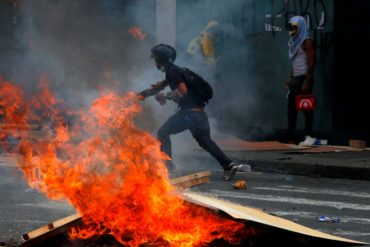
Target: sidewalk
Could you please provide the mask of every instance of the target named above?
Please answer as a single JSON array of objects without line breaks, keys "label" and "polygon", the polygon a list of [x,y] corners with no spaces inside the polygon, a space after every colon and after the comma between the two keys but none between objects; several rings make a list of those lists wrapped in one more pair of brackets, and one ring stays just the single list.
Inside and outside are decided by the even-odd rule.
[{"label": "sidewalk", "polygon": [[232,138],[226,139],[214,139],[231,158],[241,161],[251,160],[253,161],[251,166],[253,171],[270,172],[299,175],[318,177],[326,177],[351,179],[370,180],[370,149],[356,149],[344,146],[329,146],[331,145],[308,147],[304,147],[272,141],[250,142]]}]

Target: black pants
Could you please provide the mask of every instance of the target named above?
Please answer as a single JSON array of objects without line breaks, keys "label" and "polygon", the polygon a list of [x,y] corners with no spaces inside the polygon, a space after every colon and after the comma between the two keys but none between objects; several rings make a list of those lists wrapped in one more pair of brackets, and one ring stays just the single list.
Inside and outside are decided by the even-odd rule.
[{"label": "black pants", "polygon": [[[301,94],[301,89],[305,76],[303,75],[304,76],[292,77],[291,80],[292,85],[289,87],[290,91],[288,97],[288,135],[290,138],[294,138],[298,114],[298,112],[295,107],[295,97],[300,94]],[[313,110],[306,110],[308,111],[303,111],[303,112],[305,116],[305,135],[311,135],[312,133],[313,121]],[[313,92],[312,91],[312,86],[309,90],[309,93]]]},{"label": "black pants", "polygon": [[211,138],[210,135],[210,127],[209,123],[208,118],[205,112],[192,111],[188,110],[181,110],[169,118],[160,128],[157,133],[158,138],[161,143],[161,150],[171,157],[172,153],[171,142],[170,135],[176,134],[184,131],[189,129],[193,136],[201,147],[210,153],[220,164],[226,171],[231,161]]}]

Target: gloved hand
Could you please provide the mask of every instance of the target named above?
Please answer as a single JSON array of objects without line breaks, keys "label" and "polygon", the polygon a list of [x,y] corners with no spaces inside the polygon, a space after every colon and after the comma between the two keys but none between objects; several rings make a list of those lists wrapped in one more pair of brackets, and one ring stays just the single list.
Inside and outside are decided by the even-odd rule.
[{"label": "gloved hand", "polygon": [[142,91],[138,93],[137,94],[137,99],[139,100],[143,100],[147,97],[150,96],[150,89],[147,89]]},{"label": "gloved hand", "polygon": [[137,95],[137,99],[140,100],[145,100],[145,96],[139,93]]},{"label": "gloved hand", "polygon": [[157,93],[155,97],[155,98],[160,104],[161,105],[167,104],[166,103],[166,97],[164,93]]}]

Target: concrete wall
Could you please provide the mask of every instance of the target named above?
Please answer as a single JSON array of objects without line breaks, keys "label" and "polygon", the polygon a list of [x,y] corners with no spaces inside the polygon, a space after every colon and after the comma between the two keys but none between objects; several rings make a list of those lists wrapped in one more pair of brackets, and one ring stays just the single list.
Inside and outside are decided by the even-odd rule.
[{"label": "concrete wall", "polygon": [[370,143],[370,123],[369,112],[370,100],[368,88],[369,80],[367,73],[369,69],[370,45],[370,30],[369,26],[370,20],[370,1],[366,0],[359,0],[357,1],[336,1],[334,9],[335,18],[334,27],[335,38],[334,47],[334,80],[335,84],[333,88],[333,141],[337,143],[348,145],[348,139],[355,139],[366,140],[368,147]]}]

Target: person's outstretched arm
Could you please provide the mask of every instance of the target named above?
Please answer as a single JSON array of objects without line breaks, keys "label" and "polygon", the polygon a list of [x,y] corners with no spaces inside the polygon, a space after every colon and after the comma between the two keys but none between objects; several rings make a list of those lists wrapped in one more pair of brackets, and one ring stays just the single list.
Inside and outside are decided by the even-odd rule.
[{"label": "person's outstretched arm", "polygon": [[153,96],[157,94],[165,88],[168,84],[166,80],[163,80],[151,85],[151,88],[146,89],[138,93],[138,98],[139,100],[143,100],[148,97]]}]

